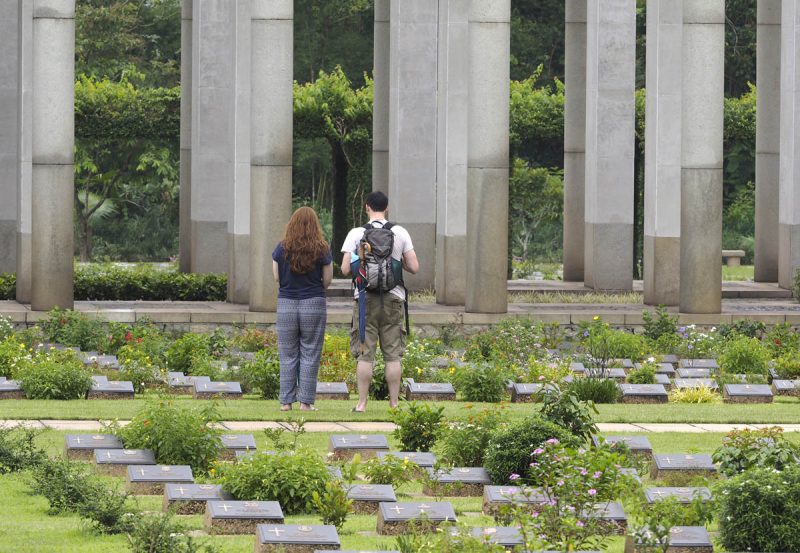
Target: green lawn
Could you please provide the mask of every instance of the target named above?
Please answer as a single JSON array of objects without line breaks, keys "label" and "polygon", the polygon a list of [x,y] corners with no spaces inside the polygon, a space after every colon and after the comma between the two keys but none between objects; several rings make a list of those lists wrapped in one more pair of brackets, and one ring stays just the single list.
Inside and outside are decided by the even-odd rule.
[{"label": "green lawn", "polygon": [[722,267],[722,277],[723,281],[754,281],[754,265],[745,265],[737,267],[728,267],[724,264]]},{"label": "green lawn", "polygon": [[[800,424],[800,400],[795,398],[777,397],[774,404],[704,404],[628,405],[624,404],[600,405],[597,422],[724,423],[771,423]],[[85,400],[63,401],[29,400],[0,400],[0,419],[66,419],[85,420],[130,419],[146,404],[146,399],[129,400]],[[311,421],[389,421],[388,402],[371,401],[366,414],[355,414],[350,411],[356,400],[346,401],[327,400],[317,402],[318,411],[301,413],[305,419]],[[219,410],[223,420],[241,421],[284,420],[288,418],[286,413],[280,412],[277,401],[260,400],[251,395],[250,398],[219,403]],[[488,404],[458,402],[437,402],[444,407],[447,418],[459,417],[490,405]],[[521,417],[539,407],[529,404],[506,404],[511,418]],[[184,397],[175,397],[174,401],[191,405],[200,405],[202,401]],[[301,416],[300,411],[293,411],[294,418]]]},{"label": "green lawn", "polygon": [[[29,495],[25,475],[0,475],[0,503],[4,510],[4,516],[0,518],[0,552],[94,553],[125,550],[126,539],[121,536],[99,536],[88,531],[77,517],[46,515],[47,502],[40,497]],[[722,434],[708,433],[704,434],[646,433],[656,453],[711,453],[721,442]],[[376,536],[375,531],[375,516],[351,516],[340,535],[344,549],[388,549],[394,545],[394,538]],[[481,498],[452,498],[451,501],[461,521],[471,526],[492,526],[492,520],[481,514]],[[253,536],[210,538],[226,553],[250,552],[253,548]],[[46,431],[38,438],[52,456],[62,451],[65,432]],[[329,434],[306,434],[300,438],[301,443],[318,450],[322,456],[327,452]],[[161,511],[161,497],[141,497],[136,499],[138,508],[144,511]],[[399,499],[412,501],[420,497],[420,485],[416,484],[403,489]],[[202,531],[202,516],[179,517],[189,530]],[[287,517],[287,523],[319,524],[319,519],[314,516]],[[623,538],[614,538],[608,551],[618,553],[623,551]],[[265,446],[263,433],[254,433],[259,447]],[[800,433],[791,433],[789,438],[800,443]],[[393,447],[398,446],[390,435],[389,440]],[[645,485],[656,485],[645,478]]]}]

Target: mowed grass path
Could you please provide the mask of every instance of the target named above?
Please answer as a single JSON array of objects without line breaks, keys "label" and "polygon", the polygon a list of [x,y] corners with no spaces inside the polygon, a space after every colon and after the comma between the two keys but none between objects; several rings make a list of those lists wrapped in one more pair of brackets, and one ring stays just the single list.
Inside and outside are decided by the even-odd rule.
[{"label": "mowed grass path", "polygon": [[[653,423],[733,423],[800,424],[800,400],[795,398],[777,397],[774,404],[702,404],[628,405],[624,404],[598,405],[597,422]],[[95,420],[130,419],[144,406],[148,399],[129,400],[84,400],[62,401],[26,400],[0,400],[0,419],[57,420]],[[290,416],[297,418],[301,416],[309,421],[345,422],[350,421],[389,421],[388,403],[384,401],[370,401],[367,413],[357,414],[351,412],[355,399],[348,401],[318,401],[316,412],[293,411]],[[290,418],[286,413],[280,412],[278,402],[257,399],[251,396],[242,400],[219,402],[218,407],[221,419],[232,421],[280,421]],[[494,404],[458,402],[436,402],[435,405],[444,407],[444,413],[447,418],[461,417]],[[539,409],[535,404],[504,404],[510,418],[519,418]],[[202,405],[204,401],[183,397],[169,396],[171,400],[183,405]],[[150,399],[159,399],[154,395],[149,395]]]}]

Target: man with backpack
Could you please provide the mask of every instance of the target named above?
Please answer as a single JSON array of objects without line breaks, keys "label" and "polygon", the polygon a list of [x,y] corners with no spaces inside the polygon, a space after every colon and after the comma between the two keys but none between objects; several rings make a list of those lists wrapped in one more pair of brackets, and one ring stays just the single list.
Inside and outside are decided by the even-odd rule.
[{"label": "man with backpack", "polygon": [[389,222],[386,218],[388,207],[388,197],[379,190],[367,195],[366,210],[369,220],[365,226],[352,229],[343,243],[342,273],[346,276],[352,274],[355,291],[355,303],[351,336],[351,350],[357,361],[357,381],[359,400],[354,412],[365,411],[372,377],[376,349],[379,342],[385,363],[385,374],[389,392],[390,407],[397,407],[402,376],[401,359],[404,352],[406,336],[408,332],[408,315],[407,292],[403,283],[403,269],[414,275],[419,271],[419,263],[408,231],[401,226]]}]

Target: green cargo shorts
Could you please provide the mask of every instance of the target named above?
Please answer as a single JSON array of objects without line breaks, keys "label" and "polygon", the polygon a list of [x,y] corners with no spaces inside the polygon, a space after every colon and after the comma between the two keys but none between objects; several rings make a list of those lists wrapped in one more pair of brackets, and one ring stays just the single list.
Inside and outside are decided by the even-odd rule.
[{"label": "green cargo shorts", "polygon": [[373,363],[375,359],[376,348],[379,343],[385,362],[400,361],[404,353],[406,338],[404,302],[394,295],[387,293],[383,294],[383,306],[381,302],[381,297],[377,294],[367,293],[366,298],[366,310],[365,343],[361,346],[359,328],[359,308],[358,301],[354,301],[353,319],[351,331],[351,352],[358,361]]}]

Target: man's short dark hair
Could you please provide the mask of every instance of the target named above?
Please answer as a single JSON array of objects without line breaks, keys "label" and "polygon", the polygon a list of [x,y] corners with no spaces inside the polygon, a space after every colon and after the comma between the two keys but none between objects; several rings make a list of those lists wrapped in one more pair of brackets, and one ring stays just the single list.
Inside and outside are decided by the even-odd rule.
[{"label": "man's short dark hair", "polygon": [[387,210],[389,202],[387,195],[380,191],[373,191],[367,195],[366,204],[375,212],[383,212]]}]

